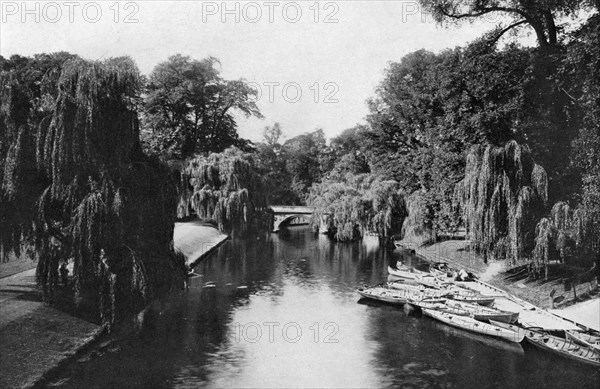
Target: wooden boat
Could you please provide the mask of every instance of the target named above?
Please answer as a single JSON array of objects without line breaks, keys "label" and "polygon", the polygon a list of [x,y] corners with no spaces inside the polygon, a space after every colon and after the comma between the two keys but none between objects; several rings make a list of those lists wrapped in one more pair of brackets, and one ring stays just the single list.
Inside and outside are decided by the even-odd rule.
[{"label": "wooden boat", "polygon": [[491,296],[487,296],[478,294],[467,294],[456,292],[447,296],[456,301],[467,303],[475,303],[481,305],[488,306],[492,304],[495,300],[495,298]]},{"label": "wooden boat", "polygon": [[432,275],[420,275],[413,275],[413,278],[409,281],[425,286],[439,290],[443,290],[451,298],[458,301],[469,303],[475,303],[481,305],[491,305],[495,300],[495,296],[491,296],[483,295],[476,291],[462,287],[451,282],[445,281]]},{"label": "wooden boat", "polygon": [[423,286],[411,284],[407,284],[402,282],[389,282],[385,285],[389,288],[399,290],[405,290],[416,294],[423,297],[440,298],[444,297],[447,293],[445,291],[441,290],[432,289],[423,287]]},{"label": "wooden boat", "polygon": [[568,330],[566,332],[566,337],[571,340],[575,343],[592,348],[598,352],[600,352],[600,337],[591,335],[576,331]]},{"label": "wooden boat", "polygon": [[357,292],[363,297],[388,303],[398,305],[404,305],[407,301],[407,297],[400,294],[391,292],[389,289],[381,288],[358,288]]},{"label": "wooden boat", "polygon": [[490,307],[485,307],[480,305],[450,300],[447,300],[446,304],[451,307],[461,309],[469,312],[474,319],[484,321],[495,320],[499,322],[510,323],[515,323],[518,318],[518,313],[505,311]]},{"label": "wooden boat", "polygon": [[430,288],[439,289],[444,289],[449,287],[453,285],[452,281],[443,280],[430,273],[420,274],[415,275],[414,279],[417,283]]},{"label": "wooden boat", "polygon": [[525,336],[527,330],[523,328],[513,324],[511,324],[500,322],[490,319],[489,321],[490,323],[499,327],[511,330],[511,331],[515,332],[520,339],[520,341],[524,340]]},{"label": "wooden boat", "polygon": [[470,316],[470,313],[467,311],[462,309],[449,306],[443,302],[432,301],[426,299],[418,301],[408,299],[408,304],[410,304],[418,307],[422,310],[426,309],[440,311],[451,314],[462,316]]},{"label": "wooden boat", "polygon": [[498,338],[512,342],[520,343],[520,341],[515,332],[507,329],[490,324],[482,322],[470,317],[455,315],[435,310],[423,309],[423,314],[424,314],[449,325],[469,331]]},{"label": "wooden boat", "polygon": [[420,274],[429,274],[411,267],[404,266],[400,269],[395,269],[388,265],[388,273],[393,279],[404,280],[409,280],[414,281],[416,276]]},{"label": "wooden boat", "polygon": [[593,349],[573,342],[569,339],[565,339],[545,333],[530,330],[526,330],[525,337],[530,344],[543,350],[549,351],[567,358],[598,367],[600,367],[600,353]]},{"label": "wooden boat", "polygon": [[446,300],[442,298],[432,298],[420,295],[412,291],[391,289],[383,286],[377,286],[373,287],[358,288],[357,292],[363,297],[397,305],[404,305],[408,300],[419,301],[425,299],[430,299],[432,301],[442,302]]}]

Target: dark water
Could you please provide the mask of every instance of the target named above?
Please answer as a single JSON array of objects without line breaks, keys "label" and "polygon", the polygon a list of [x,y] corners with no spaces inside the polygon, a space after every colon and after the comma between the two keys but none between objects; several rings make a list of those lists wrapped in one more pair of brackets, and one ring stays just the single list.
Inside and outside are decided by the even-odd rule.
[{"label": "dark water", "polygon": [[[347,387],[540,388],[598,388],[600,383],[598,371],[533,349],[463,332],[426,318],[406,314],[402,308],[360,302],[355,290],[358,285],[379,283],[385,279],[387,265],[408,254],[386,251],[373,239],[344,244],[330,242],[326,237],[313,235],[306,228],[296,227],[269,236],[267,241],[229,241],[195,269],[202,276],[192,280],[188,292],[164,302],[140,337],[118,341],[75,362],[51,385],[66,388],[185,388],[208,387]],[[202,287],[211,283],[216,287]]]}]

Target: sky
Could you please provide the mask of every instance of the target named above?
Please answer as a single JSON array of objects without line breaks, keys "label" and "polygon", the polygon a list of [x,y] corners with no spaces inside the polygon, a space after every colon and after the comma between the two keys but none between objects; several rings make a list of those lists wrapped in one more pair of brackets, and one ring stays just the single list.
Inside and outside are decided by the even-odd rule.
[{"label": "sky", "polygon": [[458,27],[445,28],[436,24],[430,16],[421,12],[418,0],[364,1],[357,0],[335,1],[202,1],[198,0],[178,1],[32,1],[28,2],[0,0],[0,55],[8,57],[14,54],[27,55],[44,52],[67,51],[92,60],[125,55],[132,57],[144,74],[149,74],[155,65],[178,53],[197,59],[213,56],[221,61],[221,75],[227,79],[245,79],[260,91],[258,103],[264,119],[238,117],[240,136],[260,142],[264,127],[279,121],[286,139],[321,127],[329,139],[365,120],[367,109],[366,100],[372,97],[390,62],[397,62],[406,54],[423,48],[434,52],[468,43],[494,27],[499,20],[497,15]]}]

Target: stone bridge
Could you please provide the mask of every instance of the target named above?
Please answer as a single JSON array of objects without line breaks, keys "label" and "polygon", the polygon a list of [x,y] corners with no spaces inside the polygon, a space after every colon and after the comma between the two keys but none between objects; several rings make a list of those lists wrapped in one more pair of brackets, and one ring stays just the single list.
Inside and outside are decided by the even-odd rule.
[{"label": "stone bridge", "polygon": [[294,220],[298,219],[303,223],[308,223],[313,212],[313,208],[305,206],[290,206],[272,205],[270,207],[273,212],[274,216],[273,227],[272,232],[278,232],[282,224],[286,224],[290,223]]}]

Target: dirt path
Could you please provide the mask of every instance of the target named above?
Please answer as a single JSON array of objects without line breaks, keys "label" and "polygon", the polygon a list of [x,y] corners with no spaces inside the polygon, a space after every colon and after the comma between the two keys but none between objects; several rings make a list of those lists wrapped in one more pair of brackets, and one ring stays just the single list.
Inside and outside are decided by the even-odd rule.
[{"label": "dirt path", "polygon": [[596,330],[600,332],[600,297],[599,297],[578,303],[563,309],[554,309],[549,311],[563,317],[578,322]]}]

